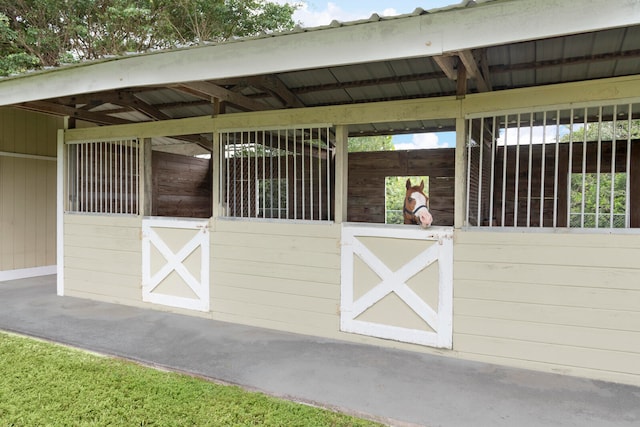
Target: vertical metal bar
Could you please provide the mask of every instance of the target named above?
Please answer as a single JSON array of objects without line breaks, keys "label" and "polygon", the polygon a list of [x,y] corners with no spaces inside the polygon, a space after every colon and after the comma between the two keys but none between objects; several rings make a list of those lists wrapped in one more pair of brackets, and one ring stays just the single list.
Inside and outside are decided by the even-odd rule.
[{"label": "vertical metal bar", "polygon": [[513,226],[516,227],[518,226],[518,218],[519,196],[519,176],[520,154],[520,136],[521,120],[521,116],[518,112],[517,119],[517,131],[516,144],[515,167],[515,175],[514,198],[514,213]]},{"label": "vertical metal bar", "polygon": [[269,148],[270,146],[269,155],[269,194],[268,194],[270,202],[269,217],[274,219],[274,199],[273,201],[275,185],[274,178],[274,170],[275,170],[273,162],[274,162],[273,135],[272,133],[269,133]]},{"label": "vertical metal bar", "polygon": [[529,121],[529,135],[528,166],[528,179],[527,186],[528,184],[527,195],[527,216],[526,227],[530,227],[531,219],[531,204],[532,182],[532,158],[533,152],[532,147],[533,137],[534,115],[531,111]]},{"label": "vertical metal bar", "polygon": [[[293,193],[294,197],[294,219],[298,219],[297,210],[298,207],[297,202],[297,182],[298,178],[297,173],[297,130],[293,129],[293,169],[294,191]],[[288,135],[288,130],[287,133]]]},{"label": "vertical metal bar", "polygon": [[505,227],[506,211],[506,192],[507,170],[507,157],[508,135],[508,115],[505,115],[505,134],[503,152],[503,171],[502,194],[502,200],[501,227]]},{"label": "vertical metal bar", "polygon": [[600,191],[601,175],[601,171],[602,131],[602,106],[599,106],[598,113],[598,129],[597,152],[597,158],[596,160],[597,164],[596,177],[596,197],[595,220],[595,228],[599,228],[600,206]]},{"label": "vertical metal bar", "polygon": [[539,227],[544,227],[544,208],[545,188],[546,166],[546,137],[547,115],[547,111],[543,111],[543,124],[542,128],[543,132],[542,138],[541,157],[541,173],[540,196],[540,204],[539,223]]},{"label": "vertical metal bar", "polygon": [[78,145],[80,149],[80,169],[80,207],[79,212],[86,212],[86,184],[88,172],[87,167],[86,151],[86,147],[87,143],[82,143]]},{"label": "vertical metal bar", "polygon": [[301,135],[301,139],[302,139],[301,143],[302,175],[301,187],[302,193],[301,197],[302,201],[302,212],[301,219],[306,219],[305,210],[306,187],[305,182],[305,147],[305,138],[304,129],[302,129]]},{"label": "vertical metal bar", "polygon": [[478,199],[476,220],[479,225],[482,225],[481,211],[482,201],[482,195],[483,173],[483,169],[484,165],[483,163],[484,141],[484,117],[480,123],[480,142],[479,153],[478,188]]},{"label": "vertical metal bar", "polygon": [[330,167],[331,163],[330,160],[331,156],[330,155],[330,127],[327,127],[326,132],[326,142],[327,140],[326,149],[327,147],[326,154],[326,161],[325,159],[326,167],[326,175],[327,183],[326,187],[327,189],[326,193],[327,217],[327,221],[331,221],[331,198]]},{"label": "vertical metal bar", "polygon": [[489,216],[489,227],[493,227],[494,207],[495,166],[496,142],[496,118],[495,116],[492,117],[491,144],[491,161],[490,184],[490,200],[489,207],[490,211]]},{"label": "vertical metal bar", "polygon": [[322,151],[322,129],[317,127],[318,137],[318,147],[317,151],[318,163],[317,173],[318,189],[318,214],[317,219],[320,220],[322,219],[322,155],[321,157]]},{"label": "vertical metal bar", "polygon": [[266,163],[265,159],[266,153],[266,144],[265,133],[266,132],[262,131],[262,141],[263,145],[262,160],[262,216],[264,219],[266,216],[267,201],[266,194],[266,186],[267,184],[265,176],[266,172]]},{"label": "vertical metal bar", "polygon": [[613,132],[612,130],[611,151],[611,162],[610,177],[611,181],[610,192],[610,228],[614,228],[614,221],[615,207],[614,203],[615,183],[616,154],[617,126],[617,105],[614,105],[613,108],[612,120],[612,124]]},{"label": "vertical metal bar", "polygon": [[559,164],[559,149],[560,127],[560,110],[556,110],[556,125],[555,148],[555,155],[554,178],[554,192],[553,215],[553,227],[556,228],[557,226],[558,204],[558,186]]},{"label": "vertical metal bar", "polygon": [[[285,203],[286,215],[286,219],[290,219],[290,203],[289,190],[290,186],[289,177],[289,160],[290,154],[289,150],[288,137],[288,132],[284,132],[287,136],[285,140],[285,171],[286,177],[285,184],[286,182],[285,188],[286,196]],[[280,128],[278,131],[278,138],[281,139],[282,137]]]},{"label": "vertical metal bar", "polygon": [[466,181],[467,185],[466,192],[466,224],[469,225],[470,223],[470,187],[471,165],[471,148],[472,132],[473,120],[469,118],[468,123],[467,148],[467,176]]},{"label": "vertical metal bar", "polygon": [[244,136],[244,130],[240,134],[240,158],[239,156],[240,164],[240,217],[243,218],[244,216],[244,185],[245,181],[244,168],[244,151],[245,147]]},{"label": "vertical metal bar", "polygon": [[224,145],[224,154],[226,166],[226,211],[225,213],[227,217],[232,216],[231,211],[231,196],[230,198],[231,190],[231,156],[229,140],[230,136],[229,132],[225,132],[226,141]]},{"label": "vertical metal bar", "polygon": [[[246,182],[247,188],[247,218],[251,218],[251,210],[252,202],[251,191],[253,184],[251,177],[251,153],[250,155],[251,137],[252,134],[249,130],[247,133],[247,140],[244,147],[243,152],[243,163],[246,156],[247,168],[247,178]],[[254,132],[254,136],[258,132]]]},{"label": "vertical metal bar", "polygon": [[277,135],[277,154],[278,152],[277,161],[277,167],[278,171],[277,178],[278,200],[278,218],[281,219],[282,217],[282,191],[281,187],[282,177],[281,173],[282,165],[281,142],[278,133]]},{"label": "vertical metal bar", "polygon": [[631,213],[630,212],[630,188],[631,156],[631,139],[633,108],[633,104],[629,103],[628,108],[627,136],[626,168],[626,176],[625,205],[625,227],[630,228]]},{"label": "vertical metal bar", "polygon": [[114,213],[113,204],[113,185],[114,179],[113,174],[114,176],[113,165],[113,144],[109,142],[108,146],[109,154],[109,185],[108,183],[109,189],[109,213]]},{"label": "vertical metal bar", "polygon": [[260,201],[259,170],[258,166],[259,160],[258,146],[259,136],[259,132],[260,131],[256,130],[254,136],[255,141],[254,144],[254,179],[252,184],[255,186],[255,192],[254,199],[255,208],[254,217],[258,218],[260,210]]},{"label": "vertical metal bar", "polygon": [[572,183],[573,165],[573,138],[574,134],[573,130],[574,122],[574,111],[572,107],[569,111],[570,115],[570,121],[568,157],[568,163],[567,192],[567,219],[566,223],[568,228],[572,227],[571,226],[571,200]]},{"label": "vertical metal bar", "polygon": [[584,113],[583,131],[582,164],[582,172],[581,195],[581,228],[584,228],[585,202],[585,197],[586,171],[587,144],[587,137],[588,115],[588,110],[585,106]]},{"label": "vertical metal bar", "polygon": [[309,190],[309,194],[310,204],[309,209],[310,219],[313,220],[314,206],[314,190],[313,159],[313,128],[309,128],[309,186],[310,184]]}]

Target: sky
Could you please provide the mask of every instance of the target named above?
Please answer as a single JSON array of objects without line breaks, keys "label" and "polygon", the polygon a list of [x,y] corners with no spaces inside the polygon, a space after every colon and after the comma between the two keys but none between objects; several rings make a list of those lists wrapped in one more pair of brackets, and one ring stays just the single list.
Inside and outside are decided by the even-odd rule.
[{"label": "sky", "polygon": [[[460,4],[463,0],[335,0],[331,1],[319,0],[273,0],[279,3],[294,3],[300,6],[293,16],[294,21],[304,27],[313,27],[327,25],[334,20],[342,22],[351,21],[369,18],[372,14],[376,13],[381,16],[391,16],[412,13],[417,7],[427,10]],[[429,133],[394,136],[392,140],[397,150],[424,148],[455,147],[455,132],[445,132],[443,133]]]}]

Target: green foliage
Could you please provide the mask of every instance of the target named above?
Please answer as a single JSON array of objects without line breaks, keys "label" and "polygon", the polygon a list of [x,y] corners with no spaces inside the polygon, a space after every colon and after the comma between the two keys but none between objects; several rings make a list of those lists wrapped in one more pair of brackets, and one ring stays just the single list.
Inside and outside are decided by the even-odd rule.
[{"label": "green foliage", "polygon": [[596,226],[596,216],[599,228],[609,228],[612,212],[614,216],[614,228],[624,228],[625,224],[626,200],[626,173],[619,173],[615,174],[613,193],[613,206],[611,206],[611,173],[601,173],[598,187],[597,174],[593,173],[584,174],[584,188],[583,184],[583,174],[574,172],[571,177],[571,227],[581,227],[583,197],[584,195],[584,228],[592,228]]},{"label": "green foliage", "polygon": [[15,426],[205,426],[244,426],[255,425],[278,426],[370,426],[378,424],[320,409],[280,400],[257,393],[249,393],[237,387],[223,386],[188,376],[146,368],[130,363],[98,356],[47,343],[0,333],[0,425]]},{"label": "green foliage", "polygon": [[141,52],[153,49],[162,49],[208,42],[219,42],[234,37],[253,36],[264,32],[281,31],[293,28],[292,14],[297,7],[288,4],[280,5],[261,0],[0,0],[0,16],[5,16],[0,23],[0,48],[3,58],[9,54],[21,54],[19,66],[13,66],[5,60],[0,66],[0,74],[7,74],[27,68],[58,65],[62,62],[69,62],[70,56],[76,59],[93,59],[130,52]]},{"label": "green foliage", "polygon": [[395,148],[392,142],[392,136],[388,135],[386,136],[355,137],[348,139],[348,152],[358,152],[381,151],[387,151],[394,150]]}]

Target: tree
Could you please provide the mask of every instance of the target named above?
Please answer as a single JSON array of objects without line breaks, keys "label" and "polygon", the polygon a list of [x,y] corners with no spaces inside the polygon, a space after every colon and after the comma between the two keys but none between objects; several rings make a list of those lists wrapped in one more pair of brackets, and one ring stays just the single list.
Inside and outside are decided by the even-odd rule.
[{"label": "tree", "polygon": [[384,136],[379,136],[357,137],[349,138],[348,143],[348,152],[353,152],[385,151],[395,150],[392,140],[392,136],[388,135]]},{"label": "tree", "polygon": [[[0,75],[6,75],[32,68],[58,65],[63,62],[102,58],[111,55],[185,46],[207,42],[220,42],[235,37],[246,37],[266,32],[281,31],[293,28],[292,14],[297,7],[288,4],[280,5],[264,0],[0,0],[0,51],[4,61],[0,63]],[[7,63],[7,55],[16,55]]]}]

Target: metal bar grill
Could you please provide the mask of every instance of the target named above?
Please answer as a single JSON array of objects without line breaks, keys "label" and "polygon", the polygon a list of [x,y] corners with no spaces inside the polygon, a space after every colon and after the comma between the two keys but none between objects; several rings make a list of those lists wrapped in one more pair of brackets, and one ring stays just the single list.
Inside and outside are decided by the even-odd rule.
[{"label": "metal bar grill", "polygon": [[140,183],[139,146],[137,139],[121,139],[104,141],[86,141],[67,143],[66,147],[67,183],[67,211],[82,213],[120,214],[138,214],[139,210],[138,204],[139,188]]},{"label": "metal bar grill", "polygon": [[640,188],[633,188],[638,179],[631,176],[640,168],[640,162],[632,150],[640,150],[640,101],[622,104],[589,104],[516,112],[470,116],[467,123],[466,226],[506,227],[611,229],[616,228],[640,228],[640,216],[631,212],[631,207],[640,202]]},{"label": "metal bar grill", "polygon": [[296,219],[300,220],[329,221],[333,218],[331,198],[331,159],[334,151],[333,146],[334,135],[330,126],[306,126],[302,127],[249,130],[232,130],[219,132],[219,140],[221,147],[220,188],[224,193],[220,199],[227,203],[226,216],[244,218]]}]

